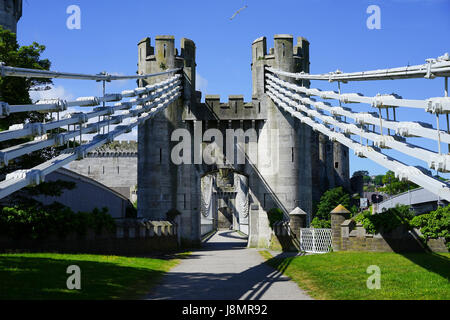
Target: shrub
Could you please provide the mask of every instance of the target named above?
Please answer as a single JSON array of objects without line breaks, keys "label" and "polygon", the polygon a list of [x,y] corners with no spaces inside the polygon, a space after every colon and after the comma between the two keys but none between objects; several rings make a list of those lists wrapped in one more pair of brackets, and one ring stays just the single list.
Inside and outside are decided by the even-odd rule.
[{"label": "shrub", "polygon": [[273,228],[274,223],[283,220],[283,212],[281,209],[277,208],[271,208],[267,213],[270,227]]},{"label": "shrub", "polygon": [[441,207],[436,210],[429,213],[417,216],[412,219],[410,224],[414,227],[419,228],[423,236],[426,240],[431,239],[436,239],[442,237],[445,239],[447,248],[450,250],[450,205],[445,207]]},{"label": "shrub", "polygon": [[320,219],[317,217],[315,217],[311,222],[311,227],[316,228],[331,228],[331,220],[324,220]]},{"label": "shrub", "polygon": [[368,233],[374,234],[382,232],[389,232],[402,225],[409,227],[409,223],[412,218],[415,215],[410,211],[409,206],[403,205],[399,205],[384,212],[377,214],[372,215],[370,211],[365,211],[355,217],[354,220],[361,223]]},{"label": "shrub", "polygon": [[61,238],[65,237],[69,232],[75,232],[81,235],[85,235],[88,229],[91,228],[97,233],[101,233],[103,229],[112,232],[115,230],[115,223],[113,218],[107,213],[108,209],[104,208],[101,210],[95,209],[91,212],[82,212],[74,213],[70,208],[66,207],[59,203],[55,203],[48,206],[35,206],[20,208],[19,206],[11,207],[2,207],[0,215],[0,233],[5,235],[10,238],[15,239],[25,238],[32,239],[44,239],[51,235],[56,235]]}]

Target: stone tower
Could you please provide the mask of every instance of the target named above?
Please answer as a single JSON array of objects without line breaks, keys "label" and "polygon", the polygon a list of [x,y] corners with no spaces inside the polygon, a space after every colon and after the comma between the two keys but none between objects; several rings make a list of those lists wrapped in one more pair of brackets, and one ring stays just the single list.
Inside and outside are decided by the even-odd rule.
[{"label": "stone tower", "polygon": [[22,15],[22,0],[0,0],[0,25],[9,30],[17,34],[17,24]]},{"label": "stone tower", "polygon": [[[145,38],[138,43],[138,74],[155,73],[176,68],[183,68],[183,98],[173,103],[161,113],[138,127],[138,216],[150,218],[156,220],[166,220],[166,213],[171,209],[176,209],[183,213],[181,225],[181,230],[185,239],[200,239],[196,235],[199,231],[195,229],[196,223],[191,221],[191,206],[194,211],[198,209],[198,205],[191,204],[191,195],[189,185],[185,191],[183,186],[189,182],[189,177],[182,179],[183,175],[189,175],[191,171],[186,171],[184,165],[175,165],[171,160],[171,151],[174,146],[171,137],[174,130],[178,128],[184,128],[187,124],[182,121],[183,110],[189,110],[195,101],[195,69],[195,45],[193,41],[185,38],[181,39],[181,54],[175,49],[174,36],[155,36],[155,45],[152,47],[150,38]],[[168,77],[166,75],[141,80],[137,83],[142,86],[158,82]],[[194,229],[190,230],[191,224]]]}]

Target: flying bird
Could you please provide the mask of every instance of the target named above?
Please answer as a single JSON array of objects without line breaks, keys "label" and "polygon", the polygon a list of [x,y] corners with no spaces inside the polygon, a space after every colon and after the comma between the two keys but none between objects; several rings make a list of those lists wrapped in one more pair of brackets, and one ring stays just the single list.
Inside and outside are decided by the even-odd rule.
[{"label": "flying bird", "polygon": [[246,4],[245,6],[241,8],[233,14],[233,16],[229,19],[231,20],[238,14],[243,10],[248,7]]}]

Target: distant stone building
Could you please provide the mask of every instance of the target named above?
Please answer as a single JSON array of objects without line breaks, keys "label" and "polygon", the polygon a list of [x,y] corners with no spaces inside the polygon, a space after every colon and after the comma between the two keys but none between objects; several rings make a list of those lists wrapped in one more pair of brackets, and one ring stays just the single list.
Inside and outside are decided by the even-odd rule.
[{"label": "distant stone building", "polygon": [[75,182],[75,188],[72,190],[64,190],[61,196],[49,196],[39,195],[34,198],[46,205],[52,204],[56,201],[70,208],[75,212],[91,212],[96,208],[101,209],[106,207],[110,215],[114,218],[122,218],[126,217],[127,211],[132,205],[127,198],[102,184],[91,179],[64,168],[61,168],[47,175],[46,181],[54,181],[58,180]]},{"label": "distant stone building", "polygon": [[9,30],[15,33],[17,32],[17,24],[22,15],[22,0],[0,0],[0,25]]},{"label": "distant stone building", "polygon": [[132,201],[136,201],[137,169],[137,145],[136,141],[117,141],[97,149],[93,152],[88,153],[84,159],[70,163],[68,169],[82,175],[90,178],[98,182],[119,193]]}]

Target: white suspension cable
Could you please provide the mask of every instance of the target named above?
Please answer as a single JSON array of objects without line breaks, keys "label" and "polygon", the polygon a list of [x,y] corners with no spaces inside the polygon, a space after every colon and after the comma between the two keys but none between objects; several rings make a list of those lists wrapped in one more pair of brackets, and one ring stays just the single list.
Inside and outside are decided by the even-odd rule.
[{"label": "white suspension cable", "polygon": [[[380,127],[380,132],[382,132],[381,128],[385,127],[385,128],[393,130],[398,134],[404,137],[421,137],[438,141],[438,136],[437,132],[430,124],[422,122],[403,122],[381,119],[377,113],[366,112],[362,113],[353,112],[351,108],[333,106],[329,103],[317,101],[303,96],[298,95],[294,97],[305,104],[309,104],[313,106],[317,109],[326,111],[334,115],[338,115],[353,119],[358,124],[369,124]],[[300,93],[304,93],[305,89],[296,85],[277,78],[267,73],[267,78],[289,89]],[[450,134],[445,132],[441,131],[440,136],[441,142],[450,143]]]},{"label": "white suspension cable", "polygon": [[347,73],[342,73],[341,71],[331,72],[327,74],[317,74],[313,75],[304,73],[293,73],[277,70],[268,66],[266,70],[282,76],[290,77],[296,79],[319,80],[325,80],[330,82],[335,81],[340,81],[344,82],[353,81],[380,80],[398,79],[419,78],[427,78],[444,77],[450,75],[450,58],[448,52],[443,55],[435,59],[427,59],[427,64],[403,67],[359,72]]},{"label": "white suspension cable", "polygon": [[112,141],[119,135],[130,132],[133,128],[151,118],[166,108],[179,97],[181,96],[181,91],[177,89],[177,92],[172,94],[162,101],[155,107],[149,111],[141,114],[137,117],[130,124],[117,126],[114,130],[106,134],[99,134],[95,136],[91,142],[76,148],[73,152],[68,150],[68,153],[62,154],[46,162],[31,169],[25,170],[19,170],[7,175],[5,180],[0,182],[0,198],[3,198],[29,185],[37,185],[45,180],[45,176],[52,172],[77,159],[81,159],[90,151]]},{"label": "white suspension cable", "polygon": [[0,77],[9,76],[17,77],[38,78],[56,78],[69,79],[84,80],[107,81],[122,80],[141,79],[174,73],[180,71],[181,68],[172,69],[165,71],[157,73],[138,75],[126,75],[122,76],[118,75],[113,75],[105,73],[95,74],[85,74],[62,72],[52,71],[33,69],[14,67],[7,66],[0,62]]},{"label": "white suspension cable", "polygon": [[343,133],[335,132],[331,130],[324,125],[317,122],[307,116],[302,115],[302,113],[294,110],[280,99],[272,92],[267,92],[268,96],[273,100],[275,104],[283,110],[289,113],[294,117],[299,119],[302,123],[306,123],[316,131],[318,131],[327,136],[333,141],[337,141],[353,150],[358,157],[365,157],[377,163],[394,172],[398,178],[402,180],[406,179],[413,182],[438,195],[442,198],[450,202],[450,186],[447,184],[428,175],[426,170],[420,167],[415,167],[406,165],[379,152],[370,147],[362,145],[345,136]]},{"label": "white suspension cable", "polygon": [[[346,134],[350,134],[357,135],[363,138],[373,141],[375,146],[381,148],[387,148],[394,149],[410,156],[426,162],[430,168],[443,172],[450,172],[450,155],[442,155],[421,147],[407,143],[401,140],[397,137],[381,135],[371,132],[367,132],[362,125],[358,126],[354,124],[349,124],[338,120],[334,117],[324,115],[323,113],[316,110],[311,109],[306,105],[294,101],[296,95],[290,91],[282,88],[269,79],[267,81],[268,84],[267,89],[274,94],[278,94],[278,97],[294,108],[305,113],[312,118],[317,118],[326,124],[330,124],[341,129]],[[362,145],[362,140],[359,141]]]}]

